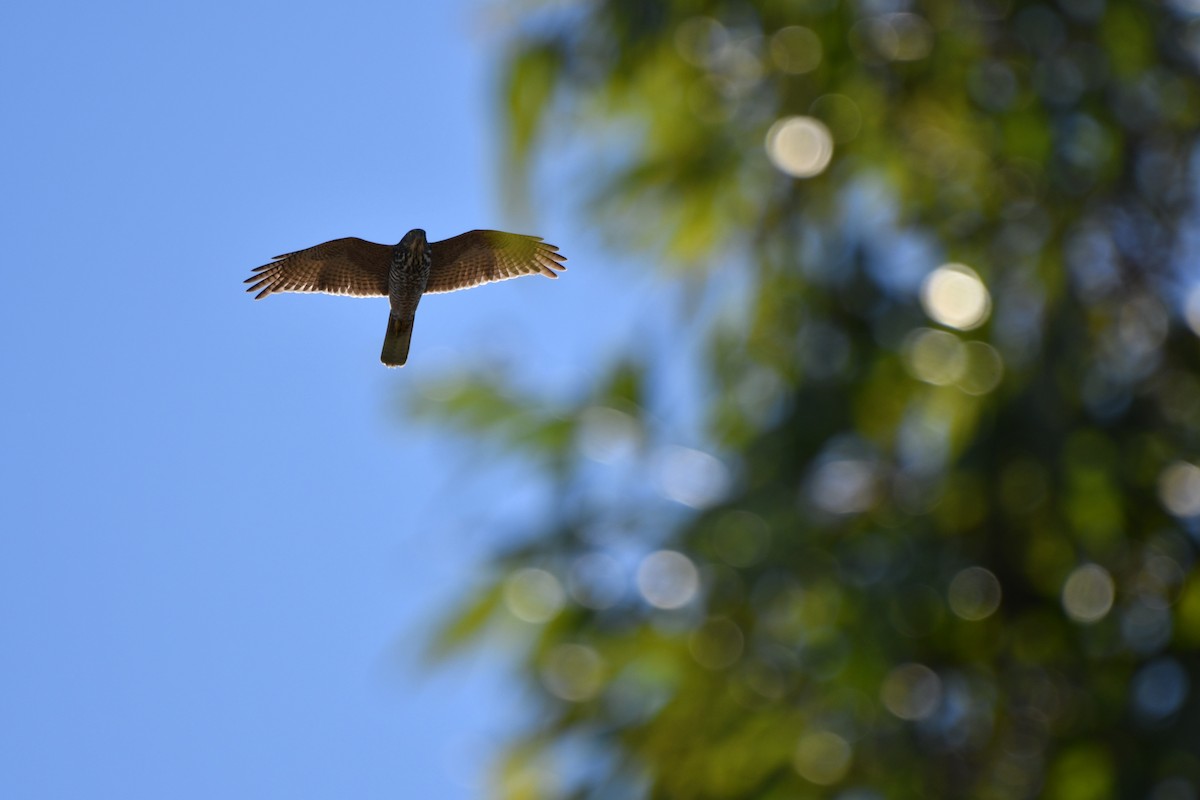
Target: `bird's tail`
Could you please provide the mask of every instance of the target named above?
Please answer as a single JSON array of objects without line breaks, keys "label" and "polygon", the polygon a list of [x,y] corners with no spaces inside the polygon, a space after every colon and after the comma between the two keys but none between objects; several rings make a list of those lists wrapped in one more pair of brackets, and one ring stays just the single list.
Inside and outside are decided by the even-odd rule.
[{"label": "bird's tail", "polygon": [[404,320],[394,316],[389,316],[388,325],[382,350],[381,357],[382,363],[389,366],[403,366],[406,362],[409,350],[414,321],[412,317]]}]

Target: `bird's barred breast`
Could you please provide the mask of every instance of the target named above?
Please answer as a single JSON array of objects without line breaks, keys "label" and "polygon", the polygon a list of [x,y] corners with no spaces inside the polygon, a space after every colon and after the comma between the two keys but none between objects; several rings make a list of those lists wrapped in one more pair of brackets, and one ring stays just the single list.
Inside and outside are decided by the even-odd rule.
[{"label": "bird's barred breast", "polygon": [[412,258],[410,253],[397,247],[389,271],[389,296],[393,310],[397,312],[415,312],[416,307],[428,283],[430,271],[430,259],[427,252],[424,258],[417,260]]}]

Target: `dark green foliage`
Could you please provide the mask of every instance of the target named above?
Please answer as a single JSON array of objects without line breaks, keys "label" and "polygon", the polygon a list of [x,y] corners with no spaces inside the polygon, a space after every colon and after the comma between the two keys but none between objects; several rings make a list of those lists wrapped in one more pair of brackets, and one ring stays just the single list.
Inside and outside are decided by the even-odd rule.
[{"label": "dark green foliage", "polygon": [[[538,156],[547,126],[596,144],[598,162],[620,164],[593,184],[592,204],[611,241],[655,254],[722,307],[706,327],[705,447],[715,456],[673,446],[673,409],[649,388],[662,365],[637,352],[574,406],[554,408],[485,381],[461,386],[430,410],[537,455],[560,492],[532,542],[498,560],[498,584],[448,630],[458,644],[492,618],[525,617],[528,675],[545,708],[535,730],[514,741],[499,795],[554,796],[530,768],[562,772],[559,791],[581,797],[746,798],[1195,798],[1200,789],[1200,583],[1195,568],[1200,497],[1200,345],[1183,318],[1188,281],[1200,276],[1183,243],[1197,234],[1200,25],[1185,2],[972,0],[899,3],[824,0],[693,2],[599,2],[539,16],[511,59],[512,143],[520,156]],[[763,145],[774,122],[792,116],[818,119],[832,135],[833,159],[821,173],[799,181],[773,166]],[[988,288],[991,312],[956,320],[978,283],[963,271],[946,273],[964,292],[921,303],[921,276],[946,262],[967,264]],[[698,592],[674,609],[694,578]]]}]

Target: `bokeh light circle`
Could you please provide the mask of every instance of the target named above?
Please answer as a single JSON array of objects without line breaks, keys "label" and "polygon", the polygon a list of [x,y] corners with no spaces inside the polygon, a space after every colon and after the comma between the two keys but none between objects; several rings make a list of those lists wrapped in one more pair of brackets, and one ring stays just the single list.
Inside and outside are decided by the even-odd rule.
[{"label": "bokeh light circle", "polygon": [[897,666],[888,673],[881,687],[880,696],[886,708],[894,715],[904,720],[917,721],[928,718],[935,712],[941,702],[942,690],[941,680],[933,670],[921,663],[908,663]]},{"label": "bokeh light circle", "polygon": [[818,175],[827,168],[833,156],[833,138],[827,126],[819,120],[806,116],[792,116],[777,120],[768,131],[765,144],[768,155],[773,164],[784,173],[797,178],[808,178]]},{"label": "bokeh light circle", "polygon": [[841,780],[847,772],[851,763],[852,751],[850,744],[842,737],[829,731],[814,731],[803,735],[798,742],[794,753],[793,764],[797,772],[808,781],[815,784],[825,786],[833,784]]},{"label": "bokeh light circle", "polygon": [[512,614],[523,621],[531,623],[544,623],[555,617],[565,604],[565,593],[561,584],[554,575],[544,570],[533,568],[523,568],[515,572],[506,579],[503,591],[504,600],[507,607]]},{"label": "bokeh light circle", "polygon": [[1195,286],[1188,293],[1184,303],[1184,317],[1190,329],[1198,336],[1200,336],[1200,286]]},{"label": "bokeh light circle", "polygon": [[967,374],[969,353],[957,335],[945,331],[926,328],[918,328],[908,334],[903,343],[904,363],[910,373],[919,380],[938,386],[950,385],[963,378]]},{"label": "bokeh light circle", "polygon": [[1159,497],[1165,508],[1174,515],[1180,517],[1194,517],[1200,515],[1200,467],[1187,462],[1175,461],[1166,467],[1160,475],[1158,482]]},{"label": "bokeh light circle", "polygon": [[708,453],[691,448],[673,445],[662,447],[657,456],[658,483],[663,494],[670,499],[690,507],[703,508],[713,505],[720,501],[728,489],[730,482],[729,471],[719,459]]},{"label": "bokeh light circle", "polygon": [[985,342],[973,341],[965,343],[966,369],[955,384],[963,391],[970,395],[979,396],[993,391],[1001,382],[1004,372],[1003,360],[997,350]]},{"label": "bokeh light circle", "polygon": [[958,572],[949,584],[948,601],[953,613],[964,620],[977,621],[985,619],[993,614],[999,607],[1002,594],[1001,585],[993,573],[982,567],[969,567]]},{"label": "bokeh light circle", "polygon": [[1068,616],[1075,621],[1083,623],[1092,623],[1104,618],[1111,610],[1115,597],[1115,586],[1111,575],[1102,567],[1096,564],[1087,564],[1077,568],[1069,575],[1064,584],[1061,599],[1063,607]]},{"label": "bokeh light circle", "polygon": [[699,573],[691,559],[679,552],[667,550],[661,550],[646,556],[638,567],[636,580],[639,591],[646,601],[657,608],[668,609],[680,608],[692,600],[699,588]]},{"label": "bokeh light circle", "polygon": [[781,71],[790,74],[801,74],[811,72],[821,64],[823,49],[820,38],[810,29],[800,26],[786,26],[771,36],[769,48],[772,60]]},{"label": "bokeh light circle", "polygon": [[960,330],[971,330],[980,326],[989,318],[991,309],[991,299],[987,288],[974,270],[962,264],[947,263],[932,271],[925,279],[921,288],[921,303],[928,316],[940,324]]},{"label": "bokeh light circle", "polygon": [[554,695],[568,701],[579,702],[593,698],[602,686],[604,681],[604,667],[602,659],[593,648],[578,644],[563,644],[555,647],[547,654],[542,671],[543,685]]},{"label": "bokeh light circle", "polygon": [[1136,711],[1146,719],[1159,719],[1172,715],[1182,707],[1190,692],[1190,683],[1187,672],[1179,662],[1172,658],[1166,657],[1157,659],[1143,667],[1134,678],[1132,685],[1132,698]]}]

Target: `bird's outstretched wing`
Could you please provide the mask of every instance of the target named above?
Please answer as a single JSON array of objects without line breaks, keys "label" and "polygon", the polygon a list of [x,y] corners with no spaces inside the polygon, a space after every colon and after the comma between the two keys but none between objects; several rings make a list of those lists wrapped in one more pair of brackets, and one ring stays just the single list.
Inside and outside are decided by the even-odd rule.
[{"label": "bird's outstretched wing", "polygon": [[487,230],[474,230],[446,240],[431,243],[432,253],[431,271],[425,293],[451,292],[491,282],[505,280],[531,274],[540,274],[557,279],[557,271],[564,271],[565,256],[560,255],[556,246],[545,243],[537,237]]},{"label": "bird's outstretched wing", "polygon": [[276,292],[316,292],[357,296],[386,296],[388,292],[388,277],[392,247],[351,237],[333,240],[302,250],[277,256],[272,262],[253,269],[253,275],[244,282],[252,284],[246,291],[256,293],[256,300]]}]

